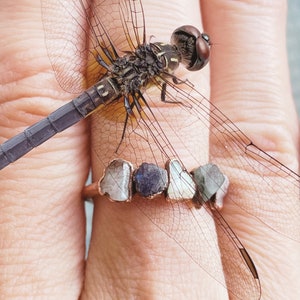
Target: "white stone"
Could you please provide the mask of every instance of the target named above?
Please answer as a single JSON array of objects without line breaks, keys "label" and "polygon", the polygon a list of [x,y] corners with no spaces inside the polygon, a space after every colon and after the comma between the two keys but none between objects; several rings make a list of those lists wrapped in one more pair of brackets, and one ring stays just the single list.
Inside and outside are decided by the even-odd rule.
[{"label": "white stone", "polygon": [[100,195],[105,195],[109,197],[113,201],[118,201],[123,202],[130,201],[132,196],[132,176],[133,168],[132,164],[124,160],[120,159],[114,159],[105,170],[105,172],[102,178],[99,182],[99,191]]},{"label": "white stone", "polygon": [[193,180],[191,176],[187,171],[183,170],[182,166],[178,160],[171,160],[168,164],[167,169],[168,167],[169,179],[169,186],[167,190],[167,200],[172,201],[176,201],[192,199],[196,192],[196,185]]}]

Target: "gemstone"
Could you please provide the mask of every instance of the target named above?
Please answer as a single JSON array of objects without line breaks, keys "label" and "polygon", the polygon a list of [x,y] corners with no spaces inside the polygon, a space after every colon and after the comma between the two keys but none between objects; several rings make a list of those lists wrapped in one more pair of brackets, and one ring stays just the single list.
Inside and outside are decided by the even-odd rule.
[{"label": "gemstone", "polygon": [[99,182],[99,191],[100,195],[106,195],[113,201],[130,201],[132,196],[132,175],[133,169],[132,164],[124,160],[120,159],[116,159],[111,161],[109,165],[105,170],[102,178]]},{"label": "gemstone", "polygon": [[151,198],[164,192],[167,187],[168,183],[168,178],[166,169],[161,168],[154,164],[150,163],[142,163],[137,170],[136,169],[133,175],[133,180],[136,193],[137,192],[142,196]]},{"label": "gemstone", "polygon": [[167,163],[167,167],[169,174],[169,186],[167,192],[167,200],[174,201],[187,200],[193,198],[196,192],[196,185],[191,176],[187,171],[183,169],[179,161],[175,159],[174,160],[170,160],[168,164]]},{"label": "gemstone", "polygon": [[192,174],[204,202],[211,201],[215,202],[215,207],[221,208],[223,204],[223,199],[226,194],[229,185],[229,181],[227,176],[223,175],[217,165],[209,163],[199,167],[193,170]]}]

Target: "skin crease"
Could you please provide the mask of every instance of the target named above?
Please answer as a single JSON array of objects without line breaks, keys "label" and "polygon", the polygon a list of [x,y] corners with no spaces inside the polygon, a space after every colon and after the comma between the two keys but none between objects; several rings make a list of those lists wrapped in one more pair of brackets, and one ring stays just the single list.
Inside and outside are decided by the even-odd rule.
[{"label": "skin crease", "polygon": [[[0,294],[3,299],[90,299],[171,298],[226,299],[227,295],[219,285],[193,265],[171,239],[167,239],[142,217],[135,218],[136,208],[128,206],[124,209],[116,209],[107,201],[96,201],[91,244],[88,260],[84,262],[85,228],[84,210],[81,195],[90,164],[89,131],[86,121],[77,125],[58,135],[17,162],[0,172]],[[286,2],[282,1],[238,1],[207,1],[201,1],[202,19],[205,30],[216,44],[213,48],[211,60],[211,100],[243,130],[252,138],[282,161],[297,170],[299,139],[298,123],[291,96],[285,49],[285,24]],[[71,99],[72,95],[61,90],[54,77],[46,51],[38,1],[15,1],[1,0],[0,5],[0,73],[1,117],[0,124],[1,142],[27,127]],[[262,286],[262,299],[299,299],[299,270],[300,255],[299,244],[276,233],[247,215],[236,215],[228,202],[222,213],[242,241],[258,268]],[[170,33],[166,29],[158,30],[162,22],[170,30],[187,23],[200,24],[200,13],[196,2],[172,1],[172,6],[178,9],[170,19],[169,6],[157,1],[143,1],[146,14],[148,34],[153,34],[168,42]],[[193,82],[197,87],[208,81],[208,71],[193,74]],[[240,189],[247,189],[246,183],[241,183]],[[299,229],[300,221],[292,226]]]}]

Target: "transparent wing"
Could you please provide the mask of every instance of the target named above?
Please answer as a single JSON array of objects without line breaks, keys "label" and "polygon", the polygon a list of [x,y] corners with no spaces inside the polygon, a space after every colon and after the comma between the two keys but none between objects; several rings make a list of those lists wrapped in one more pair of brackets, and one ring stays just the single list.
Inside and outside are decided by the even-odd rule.
[{"label": "transparent wing", "polygon": [[[234,296],[234,299],[260,299],[261,291],[259,277],[252,273],[250,268],[242,254],[246,250],[232,231],[228,226],[219,213],[215,218],[209,208],[205,207],[198,209],[192,207],[187,203],[176,203],[168,204],[169,208],[153,205],[149,205],[149,201],[138,199],[135,203],[150,220],[157,226],[182,249],[183,254],[185,254],[191,259],[191,263],[195,263],[228,291],[230,297]],[[218,239],[213,238],[211,222],[215,222],[218,234]],[[166,219],[162,214],[170,214],[173,221],[167,223],[161,221]],[[223,268],[220,268],[220,260],[222,260]],[[200,238],[195,238],[195,231]]]},{"label": "transparent wing", "polygon": [[[195,144],[201,147],[201,126],[196,130],[190,130],[201,120],[203,126],[208,126],[209,118],[209,103],[187,82],[178,85],[168,82],[167,91],[167,103],[162,103],[159,94],[163,88],[162,83],[155,82],[158,92],[156,97],[145,92],[144,99],[138,99],[143,110],[133,107],[134,116],[130,117],[126,124],[126,113],[122,99],[108,105],[92,116],[95,122],[100,125],[91,133],[101,136],[101,143],[91,145],[95,156],[98,161],[97,165],[106,167],[112,159],[126,156],[126,158],[137,166],[146,160],[164,166],[167,160],[177,157],[185,166],[185,161],[193,159],[193,166],[200,165],[203,159],[197,156],[197,150],[190,146]],[[213,215],[209,208],[205,206],[200,209],[193,208],[187,203],[168,203],[168,208],[153,204],[149,206],[149,201],[156,201],[139,199],[133,202],[159,229],[176,242],[191,259],[195,263],[223,286],[227,288],[228,292],[240,299],[260,299],[260,285],[258,277],[255,277],[242,254],[245,249],[233,232],[220,215],[214,218],[218,229],[219,244],[217,245],[210,227]],[[169,122],[176,110],[182,117],[170,127]],[[180,145],[184,141],[185,152],[180,155],[175,150],[176,145]],[[222,259],[225,263],[226,269],[220,268],[220,254],[218,248],[222,254]],[[199,240],[192,239],[196,230],[200,236]],[[208,250],[204,252],[200,251],[205,242]],[[153,158],[146,157],[145,153],[149,153],[149,148]],[[170,222],[166,222],[165,214],[169,215]],[[118,150],[114,145],[121,141]],[[172,136],[172,145],[167,134]],[[226,276],[224,282],[223,270]],[[241,204],[236,203],[240,208]]]},{"label": "transparent wing", "polygon": [[[112,134],[118,141],[123,140],[116,154],[116,149],[108,148],[105,143],[92,147],[108,158],[104,163],[104,167],[117,155],[121,156],[123,151],[131,153],[131,162],[138,164],[142,163],[141,153],[147,150],[140,147],[140,140],[146,140],[148,149],[150,148],[153,155],[153,162],[163,166],[168,159],[179,158],[185,166],[184,157],[194,161],[193,166],[200,165],[200,158],[195,155],[200,151],[190,147],[195,144],[201,146],[200,128],[206,128],[210,123],[210,161],[220,166],[221,170],[226,156],[226,164],[224,172],[230,179],[229,193],[227,197],[241,209],[254,216],[273,230],[296,241],[300,241],[300,233],[298,228],[294,228],[291,224],[295,224],[300,214],[299,198],[300,188],[300,176],[260,149],[233,123],[186,81],[178,85],[166,80],[169,102],[175,102],[156,104],[161,101],[159,97],[149,97],[145,93],[145,99],[150,108],[157,107],[150,110],[145,104],[143,108],[143,114],[135,113],[135,118],[130,118],[127,123],[125,136],[122,140],[125,119],[126,115],[122,101],[104,108],[104,120],[102,115],[97,122],[101,122],[104,132],[100,135],[111,139]],[[292,212],[287,218],[284,214],[274,218],[274,212],[267,208],[271,205],[265,200],[269,194],[273,194],[273,204],[280,203],[286,199],[290,200],[285,202]],[[185,153],[178,155],[175,149],[177,145],[182,145],[184,140]],[[249,185],[249,190],[240,191],[238,187],[241,180]],[[168,122],[176,115],[183,116],[170,126]],[[169,142],[166,132],[176,138],[175,144]],[[249,174],[258,178],[259,186],[251,180]],[[254,201],[238,201],[250,197]],[[196,123],[199,129],[194,130],[190,128],[195,128]]]},{"label": "transparent wing", "polygon": [[[202,158],[197,156],[198,150],[190,146],[194,144],[201,148],[201,128],[206,128],[210,123],[210,161],[217,164],[229,178],[230,184],[225,202],[230,201],[236,205],[236,210],[242,210],[254,216],[271,229],[296,241],[300,241],[299,230],[290,224],[295,224],[300,212],[299,202],[300,180],[299,176],[257,147],[225,116],[194,88],[188,81],[182,82],[178,85],[166,80],[167,88],[167,103],[162,103],[159,95],[163,88],[162,83],[155,82],[158,93],[154,96],[144,92],[144,100],[140,100],[141,111],[135,107],[133,116],[126,121],[126,114],[122,98],[117,102],[110,104],[93,116],[96,123],[101,124],[92,134],[102,135],[101,144],[91,145],[96,157],[104,169],[112,159],[124,156],[137,166],[145,160],[144,154],[150,149],[152,156],[151,162],[163,166],[168,159],[177,158],[185,165],[187,160],[193,160],[192,165],[196,166],[202,163]],[[204,228],[202,223],[210,224],[202,210],[192,209],[182,203],[171,203],[169,211],[162,210],[160,206],[151,205],[146,201],[136,201],[135,203],[149,219],[178,244],[187,254],[195,262],[218,282],[222,284],[223,280],[223,271],[217,267],[219,256],[215,249],[213,235],[208,228]],[[213,213],[217,227],[220,251],[224,262],[227,288],[229,292],[241,299],[259,299],[260,291],[259,279],[251,271],[251,267],[244,255],[246,250],[224,220],[219,214]],[[292,216],[277,215],[268,208],[270,204],[265,202],[268,194],[272,194],[274,205],[288,198],[287,204],[292,212]],[[212,250],[204,253],[197,250],[201,248],[201,238],[198,242],[188,237],[193,236],[182,229],[188,227],[193,233],[196,229]],[[171,212],[174,221],[170,224],[164,224],[162,215]],[[238,188],[241,182],[247,182],[248,190],[242,190]],[[174,118],[174,114],[182,116],[170,126],[168,121]],[[183,141],[185,153],[177,153],[178,145],[182,145]],[[250,197],[254,200],[245,202],[241,200]],[[212,215],[209,209],[204,207],[205,212]],[[121,141],[117,150],[115,147],[117,141]],[[259,181],[252,181],[256,176]],[[226,166],[223,165],[226,156]]]},{"label": "transparent wing", "polygon": [[101,0],[97,1],[79,0],[42,0],[42,14],[46,45],[49,57],[57,80],[62,88],[71,93],[79,93],[88,87],[96,83],[107,71],[96,61],[101,60],[109,65],[119,55],[123,55],[127,51],[133,51],[139,45],[145,41],[145,28],[143,12],[140,0]]},{"label": "transparent wing", "polygon": [[[85,88],[86,66],[88,50],[86,46],[87,44],[87,32],[88,28],[87,19],[87,12],[83,12],[80,5],[83,1],[54,0],[46,1],[42,1],[42,14],[45,36],[45,40],[49,58],[51,62],[57,81],[63,89],[71,93],[79,93]],[[70,59],[71,56],[75,59]]]}]

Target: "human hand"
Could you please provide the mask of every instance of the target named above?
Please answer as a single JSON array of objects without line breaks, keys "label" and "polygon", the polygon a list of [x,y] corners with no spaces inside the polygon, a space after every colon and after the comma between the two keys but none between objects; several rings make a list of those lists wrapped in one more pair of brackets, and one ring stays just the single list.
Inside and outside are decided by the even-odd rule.
[{"label": "human hand", "polygon": [[[129,298],[133,295],[151,297],[190,298],[194,295],[208,295],[215,299],[213,294],[224,293],[224,289],[207,275],[198,267],[190,264],[190,258],[155,226],[133,206],[121,207],[104,200],[95,202],[95,211],[91,247],[86,266],[84,262],[84,241],[85,223],[81,192],[89,168],[89,153],[86,124],[81,123],[56,137],[1,173],[1,213],[3,217],[1,224],[1,269],[2,279],[1,294],[7,298],[18,295],[30,298],[35,297],[74,299],[82,293],[81,298]],[[279,4],[263,8],[241,3],[219,3],[202,1],[205,28],[215,44],[211,61],[212,83],[212,101],[248,135],[257,139],[261,136],[272,143],[267,145],[269,150],[278,154],[278,159],[291,165],[297,158],[298,131],[295,113],[292,108],[285,57],[284,30],[284,13]],[[2,29],[2,57],[8,59],[1,73],[3,108],[3,114],[14,118],[6,126],[28,126],[61,105],[63,101],[52,98],[70,100],[70,95],[61,91],[52,75],[47,75],[50,68],[45,48],[39,8],[37,4],[23,5],[11,7],[4,2],[1,12],[6,27]],[[298,272],[294,267],[299,261],[298,244],[281,236],[245,215],[236,215],[230,203],[226,204],[223,213],[241,239],[256,263],[262,283],[264,298],[296,297]],[[160,8],[158,19],[154,19],[152,7],[156,10],[162,4],[144,2],[148,34],[154,34],[163,41],[168,41],[169,37],[158,24],[165,24],[166,32],[186,23],[199,24],[200,14],[190,2],[189,12],[181,0],[177,6],[173,3],[172,19],[167,17],[170,7]],[[165,206],[161,216],[166,224],[174,222],[174,215],[168,215],[173,211]],[[198,89],[202,89],[204,80],[199,73],[195,73],[192,80]],[[251,116],[242,113],[256,100],[260,100],[255,108],[251,106]],[[8,128],[3,135],[13,136],[20,128]],[[257,44],[265,46],[266,50],[261,53]],[[93,127],[93,138],[97,138],[97,128]],[[271,65],[279,61],[280,70]],[[270,116],[270,106],[274,107],[274,113]],[[199,239],[199,233],[195,232],[193,238]],[[264,35],[257,31],[265,27]],[[271,132],[267,130],[268,124],[272,124]],[[247,186],[241,185],[241,189],[247,190]],[[96,157],[92,162],[99,164]],[[285,250],[289,255],[282,256]],[[269,93],[276,86],[275,92]],[[25,30],[23,23],[28,24]],[[16,19],[16,11],[20,12]],[[275,217],[281,216],[275,212]],[[292,158],[286,161],[287,156]]]}]

